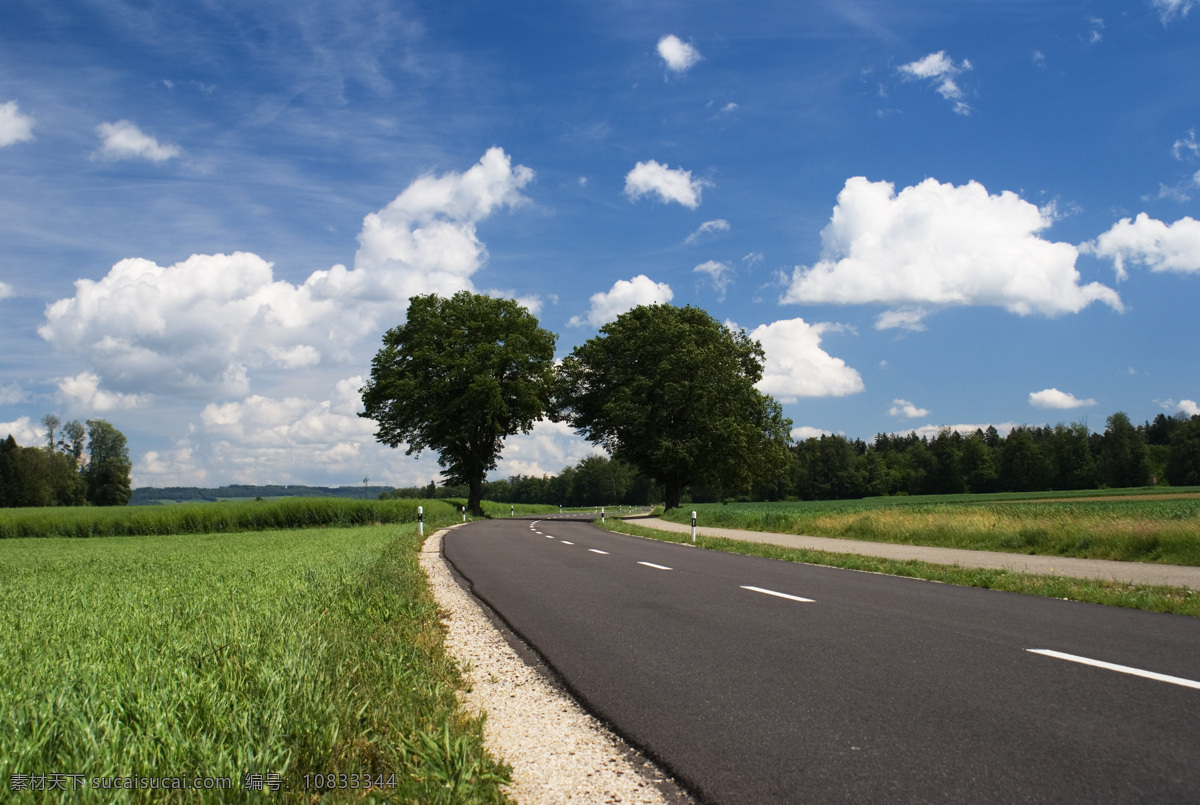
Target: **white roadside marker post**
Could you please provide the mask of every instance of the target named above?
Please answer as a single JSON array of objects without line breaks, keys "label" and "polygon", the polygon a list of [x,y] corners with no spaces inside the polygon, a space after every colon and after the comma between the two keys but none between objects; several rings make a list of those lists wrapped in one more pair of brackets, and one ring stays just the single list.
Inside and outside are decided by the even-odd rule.
[{"label": "white roadside marker post", "polygon": [[600,510],[602,525],[605,521],[605,510],[603,506],[600,509]]},{"label": "white roadside marker post", "polygon": [[418,506],[418,532],[420,537],[423,537],[423,506]]},{"label": "white roadside marker post", "polygon": [[462,508],[461,506],[462,516],[462,522],[464,523],[466,522],[465,507],[464,505]]},{"label": "white roadside marker post", "polygon": [[691,513],[691,537],[693,544],[696,540],[696,533],[697,513],[694,509]]}]

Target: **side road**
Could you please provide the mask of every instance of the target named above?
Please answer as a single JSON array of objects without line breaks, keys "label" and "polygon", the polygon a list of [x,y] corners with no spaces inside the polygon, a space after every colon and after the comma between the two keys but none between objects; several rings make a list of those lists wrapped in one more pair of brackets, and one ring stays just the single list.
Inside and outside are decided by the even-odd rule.
[{"label": "side road", "polygon": [[[1045,556],[920,546],[697,526],[697,534],[704,536],[778,545],[785,547],[878,557],[896,560],[914,560],[937,564],[993,569],[1003,569],[1022,573],[1108,580],[1149,585],[1164,585],[1200,589],[1200,567]],[[651,517],[624,518],[642,526],[673,532],[690,533],[691,525],[674,523]]]}]

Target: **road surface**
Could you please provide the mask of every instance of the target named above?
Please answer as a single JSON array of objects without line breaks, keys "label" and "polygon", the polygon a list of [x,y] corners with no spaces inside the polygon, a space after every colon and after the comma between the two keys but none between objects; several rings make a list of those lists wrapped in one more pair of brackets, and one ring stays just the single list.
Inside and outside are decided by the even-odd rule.
[{"label": "road surface", "polygon": [[446,534],[443,553],[481,599],[546,660],[583,704],[666,768],[702,800],[720,803],[965,801],[1076,802],[1198,802],[1200,792],[1200,620],[728,554],[614,534],[574,519],[516,519],[475,522]]}]

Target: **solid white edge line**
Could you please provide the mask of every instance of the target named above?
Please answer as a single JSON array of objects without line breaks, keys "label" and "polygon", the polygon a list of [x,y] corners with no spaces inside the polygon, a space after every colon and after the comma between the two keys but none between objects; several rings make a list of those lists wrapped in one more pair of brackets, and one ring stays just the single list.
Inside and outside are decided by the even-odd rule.
[{"label": "solid white edge line", "polygon": [[587,549],[591,552],[604,555],[609,555],[609,552],[604,551],[596,549]]},{"label": "solid white edge line", "polygon": [[753,586],[741,585],[741,589],[744,589],[799,602],[816,602],[812,599],[809,599],[779,592]]},{"label": "solid white edge line", "polygon": [[664,570],[672,570],[672,568],[648,562],[643,561],[639,561],[638,564],[657,569]]},{"label": "solid white edge line", "polygon": [[1027,652],[1033,653],[1117,672],[1129,674],[1200,690],[1200,682],[1163,674],[1059,652],[1053,650],[1035,649],[1026,649]]}]

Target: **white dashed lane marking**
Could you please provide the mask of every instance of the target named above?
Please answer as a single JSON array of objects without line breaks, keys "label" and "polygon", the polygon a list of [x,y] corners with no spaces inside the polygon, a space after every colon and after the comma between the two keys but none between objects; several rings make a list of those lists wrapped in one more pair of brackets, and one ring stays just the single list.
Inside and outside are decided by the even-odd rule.
[{"label": "white dashed lane marking", "polygon": [[1200,689],[1200,682],[1196,681],[1106,662],[1050,650],[1036,649],[1027,649],[1028,652],[1108,670],[1142,677],[1153,680],[1165,682],[1196,689]]},{"label": "white dashed lane marking", "polygon": [[594,549],[587,549],[591,552],[603,555],[608,555],[608,552],[602,550]]},{"label": "white dashed lane marking", "polygon": [[814,600],[754,586],[741,585],[741,588],[752,591],[764,594],[778,597],[798,602],[814,602]]},{"label": "white dashed lane marking", "polygon": [[648,562],[643,561],[639,561],[638,564],[646,566],[652,568],[662,570],[672,570],[672,568]]}]

